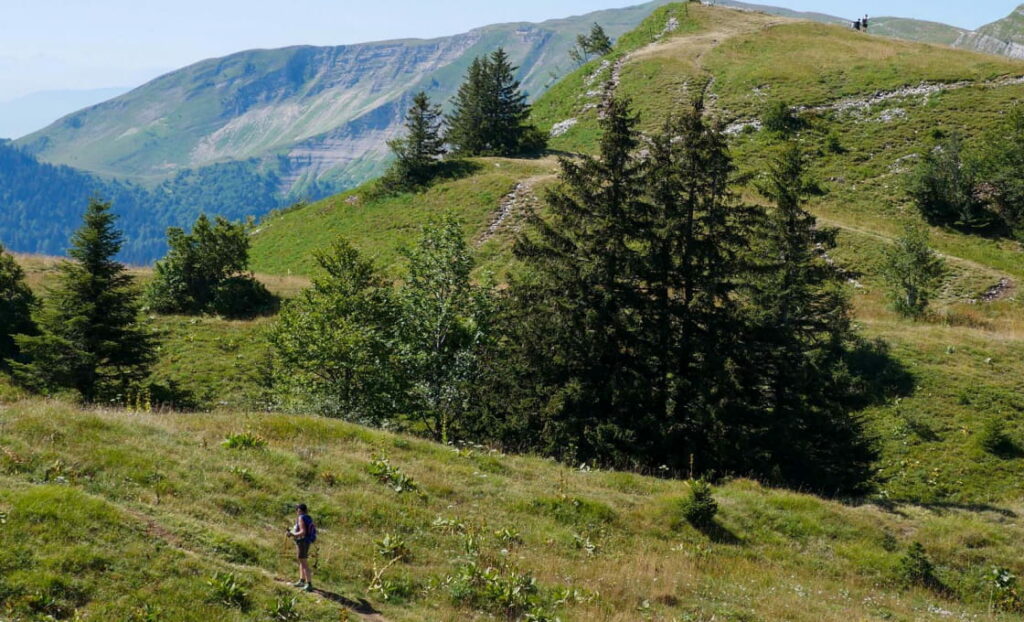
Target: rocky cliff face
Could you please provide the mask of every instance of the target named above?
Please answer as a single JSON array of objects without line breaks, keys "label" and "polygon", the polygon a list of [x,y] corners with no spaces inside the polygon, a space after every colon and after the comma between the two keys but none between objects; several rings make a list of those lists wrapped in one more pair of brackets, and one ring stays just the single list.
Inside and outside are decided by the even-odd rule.
[{"label": "rocky cliff face", "polygon": [[387,159],[386,140],[400,132],[402,119],[412,95],[422,89],[443,104],[454,94],[471,59],[503,46],[520,67],[519,76],[526,91],[535,97],[558,76],[571,70],[567,54],[577,34],[589,30],[591,23],[600,22],[613,37],[630,30],[664,0],[656,0],[644,5],[537,24],[509,24],[485,27],[459,35],[431,40],[410,40],[330,47],[304,46],[273,50],[253,50],[201,62],[171,73],[119,97],[68,116],[17,143],[44,162],[70,165],[90,172],[154,184],[184,171],[227,161],[261,159],[279,169],[280,193],[297,194],[314,181],[331,182],[332,187],[357,184],[379,172]]}]

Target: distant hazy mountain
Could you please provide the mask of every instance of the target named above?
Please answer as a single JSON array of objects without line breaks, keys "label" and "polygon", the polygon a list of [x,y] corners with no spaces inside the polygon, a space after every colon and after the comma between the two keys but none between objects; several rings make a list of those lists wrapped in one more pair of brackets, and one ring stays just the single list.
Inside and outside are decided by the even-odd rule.
[{"label": "distant hazy mountain", "polygon": [[19,138],[43,128],[61,117],[81,109],[121,95],[129,90],[125,86],[83,90],[53,90],[36,92],[4,102],[0,102],[0,137],[9,138]]},{"label": "distant hazy mountain", "polygon": [[454,94],[472,58],[503,46],[517,65],[524,89],[533,97],[572,68],[567,54],[577,35],[598,21],[613,38],[629,31],[665,0],[657,0],[638,6],[543,22],[494,25],[439,39],[394,41],[332,47],[302,46],[271,50],[253,50],[201,62],[163,76],[128,93],[65,117],[16,143],[45,162],[68,165],[95,173],[151,183],[166,179],[184,170],[232,160],[258,159],[279,171],[280,194],[299,194],[315,179],[336,187],[358,184],[380,171],[386,156],[385,140],[396,134],[413,93],[425,89],[435,101],[445,103]]}]

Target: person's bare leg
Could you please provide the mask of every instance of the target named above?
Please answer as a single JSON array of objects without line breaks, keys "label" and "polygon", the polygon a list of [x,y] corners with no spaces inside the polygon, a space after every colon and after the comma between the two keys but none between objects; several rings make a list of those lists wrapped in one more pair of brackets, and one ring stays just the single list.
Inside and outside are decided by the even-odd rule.
[{"label": "person's bare leg", "polygon": [[299,559],[300,573],[301,579],[307,583],[307,584],[311,582],[310,572],[308,563],[308,559]]}]

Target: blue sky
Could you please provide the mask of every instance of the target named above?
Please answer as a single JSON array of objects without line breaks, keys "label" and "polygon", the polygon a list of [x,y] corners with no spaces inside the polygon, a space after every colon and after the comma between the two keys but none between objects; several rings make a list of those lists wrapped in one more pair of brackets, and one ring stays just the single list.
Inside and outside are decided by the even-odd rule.
[{"label": "blue sky", "polygon": [[[0,0],[0,102],[41,90],[87,89],[137,85],[166,71],[200,60],[254,47],[277,47],[294,44],[327,45],[406,37],[431,37],[461,32],[477,26],[503,21],[534,21],[638,3],[625,0],[423,0]],[[765,3],[803,10],[814,10],[846,17],[889,14],[941,21],[973,28],[1011,13],[1015,0],[934,1],[906,0],[843,2],[832,0],[779,0]]]}]

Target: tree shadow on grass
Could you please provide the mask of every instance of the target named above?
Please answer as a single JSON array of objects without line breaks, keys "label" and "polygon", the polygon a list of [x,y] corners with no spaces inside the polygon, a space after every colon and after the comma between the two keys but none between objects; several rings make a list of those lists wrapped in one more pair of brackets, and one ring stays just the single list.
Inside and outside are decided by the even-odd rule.
[{"label": "tree shadow on grass", "polygon": [[737,545],[741,545],[744,543],[741,538],[728,528],[713,519],[710,523],[702,524],[690,524],[698,531],[710,540],[718,544]]},{"label": "tree shadow on grass", "polygon": [[889,344],[882,340],[871,340],[863,339],[847,354],[847,363],[852,374],[856,380],[856,392],[851,398],[854,407],[859,409],[874,405],[883,404],[896,398],[909,396],[914,392],[916,383],[913,376],[902,363],[891,354]]},{"label": "tree shadow on grass", "polygon": [[315,588],[311,592],[325,599],[340,605],[352,611],[361,615],[375,615],[380,613],[366,599],[353,600],[342,595],[319,588]]},{"label": "tree shadow on grass", "polygon": [[444,160],[437,163],[437,172],[430,184],[431,185],[440,181],[452,181],[467,177],[481,170],[483,167],[480,163],[463,159],[452,159],[450,160]]}]

